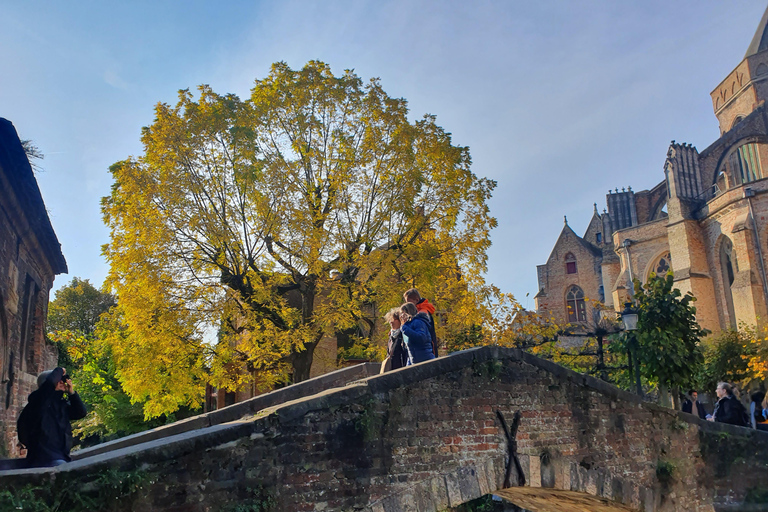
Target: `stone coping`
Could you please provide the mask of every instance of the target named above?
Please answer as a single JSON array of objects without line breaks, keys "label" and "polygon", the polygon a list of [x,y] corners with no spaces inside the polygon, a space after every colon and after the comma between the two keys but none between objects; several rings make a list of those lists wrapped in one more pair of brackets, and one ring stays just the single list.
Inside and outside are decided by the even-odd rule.
[{"label": "stone coping", "polygon": [[[584,386],[613,399],[633,403],[656,412],[678,417],[682,421],[697,425],[703,432],[726,432],[762,442],[768,441],[768,433],[748,428],[702,420],[696,416],[643,401],[640,397],[590,376],[580,374],[517,349],[498,347],[477,347],[415,365],[353,381],[342,387],[330,387],[310,396],[306,394],[291,400],[286,393],[282,395],[287,401],[260,409],[248,417],[239,416],[248,409],[243,406],[237,418],[214,425],[203,425],[178,432],[166,428],[165,435],[146,436],[141,440],[120,446],[112,444],[111,449],[98,452],[91,451],[89,457],[80,457],[72,462],[53,468],[37,468],[0,471],[0,476],[25,475],[45,475],[53,472],[76,471],[111,466],[110,461],[123,458],[119,466],[136,466],[166,460],[192,452],[202,453],[206,450],[234,442],[243,437],[261,437],[270,425],[289,423],[304,416],[309,412],[362,401],[367,397],[382,396],[390,390],[494,360],[508,360],[524,362],[554,375],[560,379]],[[332,373],[347,371],[346,375],[371,371],[378,365],[367,363]]]},{"label": "stone coping", "polygon": [[256,413],[262,409],[299,398],[313,395],[324,390],[346,385],[352,382],[378,374],[381,363],[363,363],[357,365],[341,369],[295,384],[213,411],[188,418],[153,429],[141,432],[72,452],[72,460],[78,460],[111,451],[199,429],[230,422]]}]

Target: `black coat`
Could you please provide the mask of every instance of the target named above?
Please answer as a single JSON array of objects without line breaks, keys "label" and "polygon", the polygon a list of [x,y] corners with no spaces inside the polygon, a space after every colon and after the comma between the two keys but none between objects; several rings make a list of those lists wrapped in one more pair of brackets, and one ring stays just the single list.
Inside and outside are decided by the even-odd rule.
[{"label": "black coat", "polygon": [[391,366],[391,370],[397,369],[406,366],[408,357],[407,351],[404,344],[403,339],[402,331],[399,329],[395,331],[390,331],[390,334],[388,344],[388,355],[390,359]]},{"label": "black coat", "polygon": [[[702,419],[706,419],[707,414],[705,409],[703,405],[697,399],[696,404],[697,408],[697,412],[698,416]],[[690,399],[686,399],[683,404],[682,409],[683,412],[692,413],[692,403]]]},{"label": "black coat", "polygon": [[741,426],[749,426],[749,421],[748,415],[744,406],[734,395],[726,395],[717,402],[713,413],[714,421],[721,422]]},{"label": "black coat", "polygon": [[77,393],[70,394],[66,399],[63,392],[55,390],[56,383],[60,382],[63,372],[62,368],[57,368],[48,377],[39,389],[29,395],[27,404],[23,410],[17,422],[17,431],[19,439],[27,449],[27,457],[32,465],[45,466],[56,460],[63,460],[70,461],[70,452],[72,445],[72,430],[70,422],[85,417],[87,412],[83,403]]}]

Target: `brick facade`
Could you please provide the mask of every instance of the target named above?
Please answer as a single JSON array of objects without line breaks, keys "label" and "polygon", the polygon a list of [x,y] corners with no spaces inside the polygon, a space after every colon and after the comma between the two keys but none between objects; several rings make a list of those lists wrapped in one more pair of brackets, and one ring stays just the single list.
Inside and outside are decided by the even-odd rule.
[{"label": "brick facade", "polygon": [[[604,304],[619,311],[631,293],[630,276],[643,282],[654,272],[663,271],[669,265],[673,271],[677,288],[696,295],[697,319],[702,326],[712,331],[764,323],[768,315],[768,179],[768,115],[764,101],[768,96],[768,37],[762,42],[768,23],[768,17],[764,16],[745,58],[712,93],[713,108],[721,129],[721,137],[700,153],[693,145],[671,141],[663,168],[665,179],[649,191],[615,190],[606,196],[607,211],[598,216],[603,225],[602,245],[592,239],[595,222],[594,216],[583,238],[576,237],[570,244],[586,243],[602,251],[599,269],[591,273],[588,266],[578,280],[587,288],[604,287]],[[560,275],[562,252],[568,248],[561,234],[547,263],[538,267],[539,285],[536,306],[539,312],[552,312],[560,322],[568,322],[566,306],[560,292],[564,283]]]},{"label": "brick facade", "polygon": [[32,170],[13,126],[9,121],[0,118],[0,455],[15,456],[20,454],[16,438],[15,423],[29,393],[36,388],[36,374],[55,365],[57,357],[55,348],[46,342],[45,329],[49,292],[56,274],[66,272],[66,264],[49,220]]}]

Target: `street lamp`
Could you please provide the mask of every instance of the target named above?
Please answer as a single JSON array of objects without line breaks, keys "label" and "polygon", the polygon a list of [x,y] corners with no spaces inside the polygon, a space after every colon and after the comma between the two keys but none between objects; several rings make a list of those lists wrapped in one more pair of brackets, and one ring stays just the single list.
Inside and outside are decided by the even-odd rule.
[{"label": "street lamp", "polygon": [[622,322],[624,326],[624,330],[629,331],[633,331],[637,329],[638,315],[637,311],[633,308],[631,302],[626,302],[624,310],[620,314]]},{"label": "street lamp", "polygon": [[638,315],[638,311],[632,307],[632,302],[625,302],[625,308],[620,314],[624,329],[629,333],[627,338],[628,346],[628,361],[631,373],[635,373],[636,389],[638,396],[643,396],[642,390],[638,356],[637,355],[637,341],[633,333],[637,329]]}]

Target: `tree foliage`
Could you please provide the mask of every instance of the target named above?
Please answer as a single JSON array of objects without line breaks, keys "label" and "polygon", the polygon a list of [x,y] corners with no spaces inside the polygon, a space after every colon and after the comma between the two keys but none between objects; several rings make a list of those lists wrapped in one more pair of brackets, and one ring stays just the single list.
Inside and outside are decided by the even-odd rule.
[{"label": "tree foliage", "polygon": [[277,62],[265,79],[257,80],[248,100],[216,93],[208,86],[200,86],[198,97],[181,90],[177,105],[157,104],[155,122],[142,132],[143,154],[111,166],[114,183],[111,195],[103,200],[103,215],[112,235],[104,252],[110,264],[109,282],[119,297],[120,335],[113,340],[113,350],[125,388],[133,398],[146,398],[153,415],[171,411],[180,404],[196,405],[204,381],[233,388],[249,377],[241,369],[256,370],[266,386],[288,375],[296,382],[308,377],[314,349],[323,336],[358,327],[367,338],[374,334],[378,309],[399,303],[403,288],[415,284],[449,299],[457,323],[468,316],[469,295],[485,268],[489,232],[496,224],[486,204],[496,183],[473,175],[468,148],[453,145],[449,134],[429,115],[410,123],[406,100],[387,96],[377,79],[365,83],[350,70],[336,77],[326,64],[312,61],[299,71]]},{"label": "tree foliage", "polygon": [[525,310],[512,294],[503,292],[493,285],[483,286],[481,293],[475,295],[480,299],[473,304],[471,317],[464,322],[456,325],[453,331],[448,333],[448,351],[456,351],[478,346],[486,346],[490,345],[524,349],[542,357],[553,358],[553,354],[557,352],[558,335],[562,333],[565,327],[558,324],[552,317]]},{"label": "tree foliage", "polygon": [[[102,334],[90,337],[86,337],[72,331],[55,331],[50,336],[65,353],[64,357],[68,364],[67,369],[73,376],[73,382],[77,391],[88,408],[88,415],[75,423],[73,431],[81,440],[87,439],[91,441],[95,439],[102,441],[135,433],[160,425],[162,422],[145,422],[142,403],[133,402],[123,390],[118,378],[110,347]],[[107,323],[99,325],[98,330],[106,328]]]},{"label": "tree foliage", "polygon": [[47,331],[52,332],[69,330],[83,336],[90,336],[94,333],[95,327],[101,315],[107,312],[115,303],[115,299],[112,294],[98,290],[88,280],[74,277],[71,282],[55,292],[54,300],[49,303],[47,322]]},{"label": "tree foliage", "polygon": [[65,367],[73,379],[76,389],[89,409],[87,417],[75,423],[74,433],[83,438],[95,438],[104,439],[114,436],[126,435],[147,429],[157,425],[145,422],[141,403],[132,402],[122,389],[118,379],[110,345],[106,341],[113,326],[109,312],[115,304],[114,296],[95,288],[88,280],[75,277],[72,281],[57,291],[54,300],[49,303],[47,327],[49,339],[54,342],[59,351],[59,365]]},{"label": "tree foliage", "polygon": [[750,362],[754,360],[756,356],[755,344],[751,341],[757,338],[757,332],[755,328],[743,327],[739,330],[728,330],[720,332],[706,343],[704,347],[704,364],[699,375],[698,382],[700,389],[713,394],[718,383],[722,381],[736,384],[741,387],[745,387],[755,376],[750,370]]},{"label": "tree foliage", "polygon": [[704,360],[699,340],[709,332],[698,326],[695,316],[696,310],[693,304],[695,297],[690,294],[682,295],[679,289],[673,288],[673,275],[670,271],[666,276],[662,277],[652,273],[644,285],[635,279],[634,285],[637,291],[634,298],[638,311],[638,322],[634,337],[637,341],[636,350],[630,355],[636,358],[642,376],[659,386],[663,400],[668,388],[692,386]]}]

